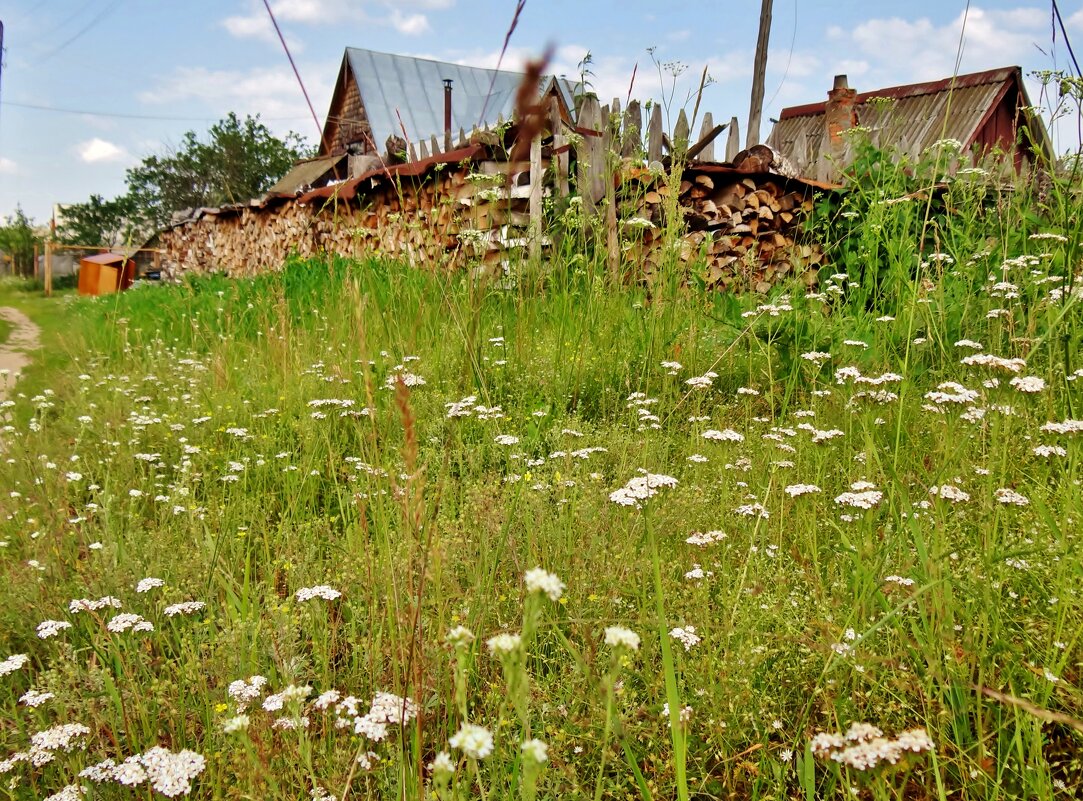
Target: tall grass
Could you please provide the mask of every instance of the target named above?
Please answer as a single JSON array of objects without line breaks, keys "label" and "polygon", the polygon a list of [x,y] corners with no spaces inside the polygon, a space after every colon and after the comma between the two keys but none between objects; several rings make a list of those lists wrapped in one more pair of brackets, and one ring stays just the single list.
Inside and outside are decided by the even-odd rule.
[{"label": "tall grass", "polygon": [[[4,438],[0,655],[27,654],[30,660],[0,678],[0,754],[29,753],[31,734],[65,722],[89,729],[45,764],[5,763],[4,794],[21,800],[84,784],[95,799],[151,793],[77,776],[88,766],[164,748],[203,755],[189,793],[198,798],[402,797],[651,798],[693,797],[1058,798],[1080,790],[1080,436],[1041,427],[1071,419],[1078,404],[1079,222],[980,180],[959,180],[923,200],[893,201],[913,188],[886,171],[848,195],[817,224],[833,259],[814,291],[782,286],[771,298],[662,293],[606,283],[603,254],[561,261],[514,287],[382,261],[291,262],[279,273],[244,281],[212,277],[69,304],[64,331],[70,362],[34,379],[50,391],[16,399]],[[893,734],[924,729],[934,748],[867,771],[814,753],[813,736],[865,722]],[[69,612],[70,601],[110,596],[154,625],[153,632],[109,631],[114,607]],[[636,507],[609,500],[642,470],[659,477]],[[1017,374],[960,363],[977,352],[1023,361]],[[564,591],[528,590],[523,574],[538,566],[559,578]],[[265,676],[246,706],[231,681]],[[45,619],[72,624],[44,640],[34,630]],[[55,694],[35,708],[19,701],[30,688]],[[166,616],[165,607],[190,599],[206,608]],[[605,630],[612,626],[639,634],[638,648]],[[1079,206],[1067,190],[1051,202]],[[148,576],[165,585],[135,592]]]}]

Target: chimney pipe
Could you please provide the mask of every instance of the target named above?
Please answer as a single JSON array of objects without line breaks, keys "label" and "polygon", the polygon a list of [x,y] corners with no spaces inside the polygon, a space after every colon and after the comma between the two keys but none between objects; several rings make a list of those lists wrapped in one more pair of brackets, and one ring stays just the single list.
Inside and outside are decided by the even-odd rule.
[{"label": "chimney pipe", "polygon": [[836,176],[848,154],[849,144],[842,134],[857,125],[856,104],[857,91],[849,87],[847,76],[843,74],[835,76],[832,89],[828,91],[824,117],[824,135],[820,148],[817,177],[823,180],[831,180]]},{"label": "chimney pipe", "polygon": [[444,139],[445,151],[451,150],[452,132],[452,79],[443,79],[444,87]]}]

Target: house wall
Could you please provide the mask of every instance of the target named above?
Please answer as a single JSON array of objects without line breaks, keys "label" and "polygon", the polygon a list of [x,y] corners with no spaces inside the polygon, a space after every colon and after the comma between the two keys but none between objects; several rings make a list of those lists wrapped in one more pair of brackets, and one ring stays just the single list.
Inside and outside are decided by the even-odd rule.
[{"label": "house wall", "polygon": [[327,146],[329,153],[338,153],[344,151],[348,145],[357,142],[361,143],[366,153],[374,153],[380,149],[380,144],[372,141],[371,131],[357,85],[352,76],[347,75],[345,89],[340,96],[340,100],[329,112]]}]

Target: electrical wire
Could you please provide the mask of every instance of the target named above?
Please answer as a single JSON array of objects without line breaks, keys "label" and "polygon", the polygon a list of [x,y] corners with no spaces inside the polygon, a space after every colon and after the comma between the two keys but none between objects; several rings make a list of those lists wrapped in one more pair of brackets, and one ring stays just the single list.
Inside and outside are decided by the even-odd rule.
[{"label": "electrical wire", "polygon": [[39,63],[47,60],[63,50],[87,33],[116,9],[124,0],[114,0],[94,17],[81,29],[58,46],[44,55],[39,59]]},{"label": "electrical wire", "polygon": [[1083,77],[1083,72],[1081,72],[1080,67],[1073,50],[1056,0],[1052,0],[1052,8],[1063,37],[1068,53],[1075,68],[1077,77]]},{"label": "electrical wire", "polygon": [[269,0],[264,0],[265,7],[270,18],[298,82],[311,114],[314,123],[317,129],[319,138],[323,143],[324,132],[299,72],[288,46],[270,6]]},{"label": "electrical wire", "polygon": [[[151,115],[146,114],[119,112],[108,112],[97,110],[67,108],[17,102],[16,101],[0,101],[0,106],[4,106],[45,112],[126,119],[136,119],[160,121],[204,122],[209,121],[215,121],[217,117],[203,116]],[[306,118],[304,114],[293,116],[260,118],[265,121],[288,121]]]},{"label": "electrical wire", "polygon": [[789,52],[784,72],[776,89],[772,96],[765,106],[771,106],[783,87],[788,76],[794,51],[798,25],[797,13],[798,9],[797,0],[794,0],[794,21]]}]

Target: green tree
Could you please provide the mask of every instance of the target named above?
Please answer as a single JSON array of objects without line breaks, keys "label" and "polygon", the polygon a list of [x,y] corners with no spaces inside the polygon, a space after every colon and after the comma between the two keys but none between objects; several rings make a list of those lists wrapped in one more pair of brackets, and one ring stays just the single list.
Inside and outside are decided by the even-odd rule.
[{"label": "green tree", "polygon": [[169,153],[149,156],[127,173],[127,184],[134,211],[141,223],[152,229],[158,229],[169,223],[174,212],[202,206],[214,206],[245,201],[262,195],[301,158],[308,156],[308,149],[300,136],[291,132],[283,139],[276,138],[257,117],[246,116],[243,120],[232,113],[209,129],[206,141],[201,141],[194,131],[187,132],[176,149]]},{"label": "green tree", "polygon": [[20,206],[17,206],[14,214],[4,219],[0,229],[0,250],[6,262],[9,258],[13,273],[24,275],[32,274],[35,246],[41,243],[42,238],[35,230],[32,219],[27,216]]},{"label": "green tree", "polygon": [[130,244],[139,244],[149,232],[145,231],[133,198],[129,193],[107,201],[100,195],[92,195],[87,202],[67,205],[63,209],[57,228],[57,239],[62,243],[107,247]]}]

